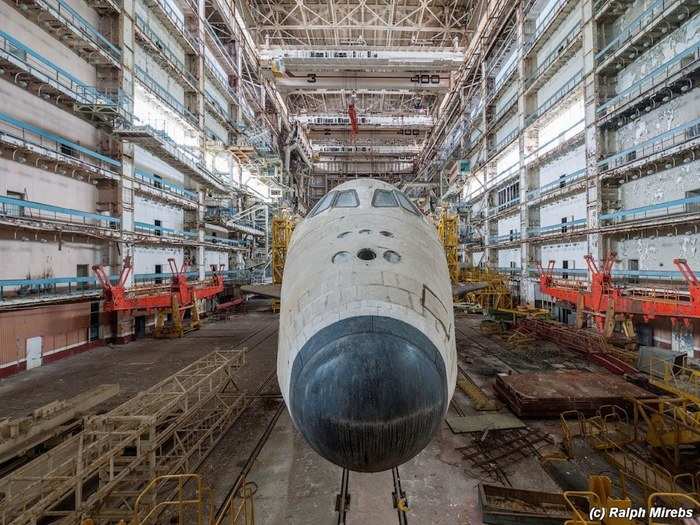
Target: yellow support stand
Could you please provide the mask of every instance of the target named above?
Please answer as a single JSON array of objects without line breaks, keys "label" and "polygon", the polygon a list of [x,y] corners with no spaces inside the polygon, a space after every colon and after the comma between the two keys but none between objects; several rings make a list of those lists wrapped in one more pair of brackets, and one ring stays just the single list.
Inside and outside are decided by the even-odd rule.
[{"label": "yellow support stand", "polygon": [[[272,269],[272,280],[273,284],[281,284],[282,282],[284,268],[286,260],[287,249],[295,226],[293,219],[289,214],[283,211],[281,214],[272,219],[272,259],[271,263]],[[273,312],[279,312],[280,304],[279,300],[273,300],[272,307]]]},{"label": "yellow support stand", "polygon": [[439,237],[444,247],[451,282],[456,284],[459,280],[459,261],[458,256],[459,234],[459,219],[457,214],[449,212],[448,210],[444,209],[441,214],[437,225]]}]

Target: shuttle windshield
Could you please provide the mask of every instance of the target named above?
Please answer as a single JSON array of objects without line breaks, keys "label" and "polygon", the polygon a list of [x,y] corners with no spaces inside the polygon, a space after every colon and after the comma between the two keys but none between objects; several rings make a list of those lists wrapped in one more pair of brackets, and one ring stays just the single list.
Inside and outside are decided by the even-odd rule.
[{"label": "shuttle windshield", "polygon": [[333,191],[334,192],[330,192],[323,197],[309,213],[309,217],[313,217],[324,211],[330,207],[337,192]]},{"label": "shuttle windshield", "polygon": [[399,191],[394,191],[402,208],[416,215],[420,215],[419,210],[415,206],[403,193]]},{"label": "shuttle windshield", "polygon": [[372,201],[372,207],[398,207],[398,204],[396,198],[391,190],[385,190],[377,189],[374,193]]},{"label": "shuttle windshield", "polygon": [[346,208],[351,207],[359,207],[359,200],[357,194],[355,190],[345,190],[339,192],[332,207]]}]

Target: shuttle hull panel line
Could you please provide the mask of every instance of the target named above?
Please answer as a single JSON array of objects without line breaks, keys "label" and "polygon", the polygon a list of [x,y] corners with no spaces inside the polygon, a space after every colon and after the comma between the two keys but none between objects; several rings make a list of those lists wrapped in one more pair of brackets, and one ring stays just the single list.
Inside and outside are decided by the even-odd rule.
[{"label": "shuttle hull panel line", "polygon": [[281,293],[278,376],[282,392],[296,427],[321,456],[346,469],[363,472],[377,472],[391,469],[411,459],[425,447],[439,427],[454,391],[456,379],[456,353],[451,285],[445,255],[435,229],[400,191],[385,183],[368,179],[358,179],[341,185],[329,192],[296,228],[289,245]]}]

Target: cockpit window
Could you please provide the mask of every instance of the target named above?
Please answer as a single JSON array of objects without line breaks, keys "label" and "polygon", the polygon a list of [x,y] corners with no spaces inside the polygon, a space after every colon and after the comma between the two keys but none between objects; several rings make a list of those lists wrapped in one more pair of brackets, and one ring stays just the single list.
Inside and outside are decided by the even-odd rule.
[{"label": "cockpit window", "polygon": [[336,193],[335,191],[327,193],[323,198],[322,197],[319,201],[310,212],[308,216],[313,217],[324,211],[329,208],[335,197]]},{"label": "cockpit window", "polygon": [[391,190],[385,190],[377,189],[374,193],[372,201],[372,207],[398,207],[398,204],[396,198]]},{"label": "cockpit window", "polygon": [[402,208],[416,215],[420,215],[419,210],[415,206],[402,192],[398,191],[394,191]]},{"label": "cockpit window", "polygon": [[355,190],[346,190],[342,191],[339,191],[333,205],[335,207],[344,208],[355,207],[359,206],[359,200],[357,194]]}]

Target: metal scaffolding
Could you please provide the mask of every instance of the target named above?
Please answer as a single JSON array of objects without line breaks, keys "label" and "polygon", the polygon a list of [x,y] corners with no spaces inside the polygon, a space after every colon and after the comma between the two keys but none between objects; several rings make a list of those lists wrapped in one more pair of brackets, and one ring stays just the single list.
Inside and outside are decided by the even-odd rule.
[{"label": "metal scaffolding", "polygon": [[51,517],[63,523],[73,523],[89,518],[96,524],[116,523],[121,519],[128,521],[133,515],[136,498],[152,479],[162,475],[193,472],[248,405],[246,394],[239,390],[234,380],[234,373],[245,364],[245,349],[235,351],[215,351],[198,360],[106,414],[86,418],[83,431],[0,480],[0,523],[16,525],[33,524],[44,518]]}]

